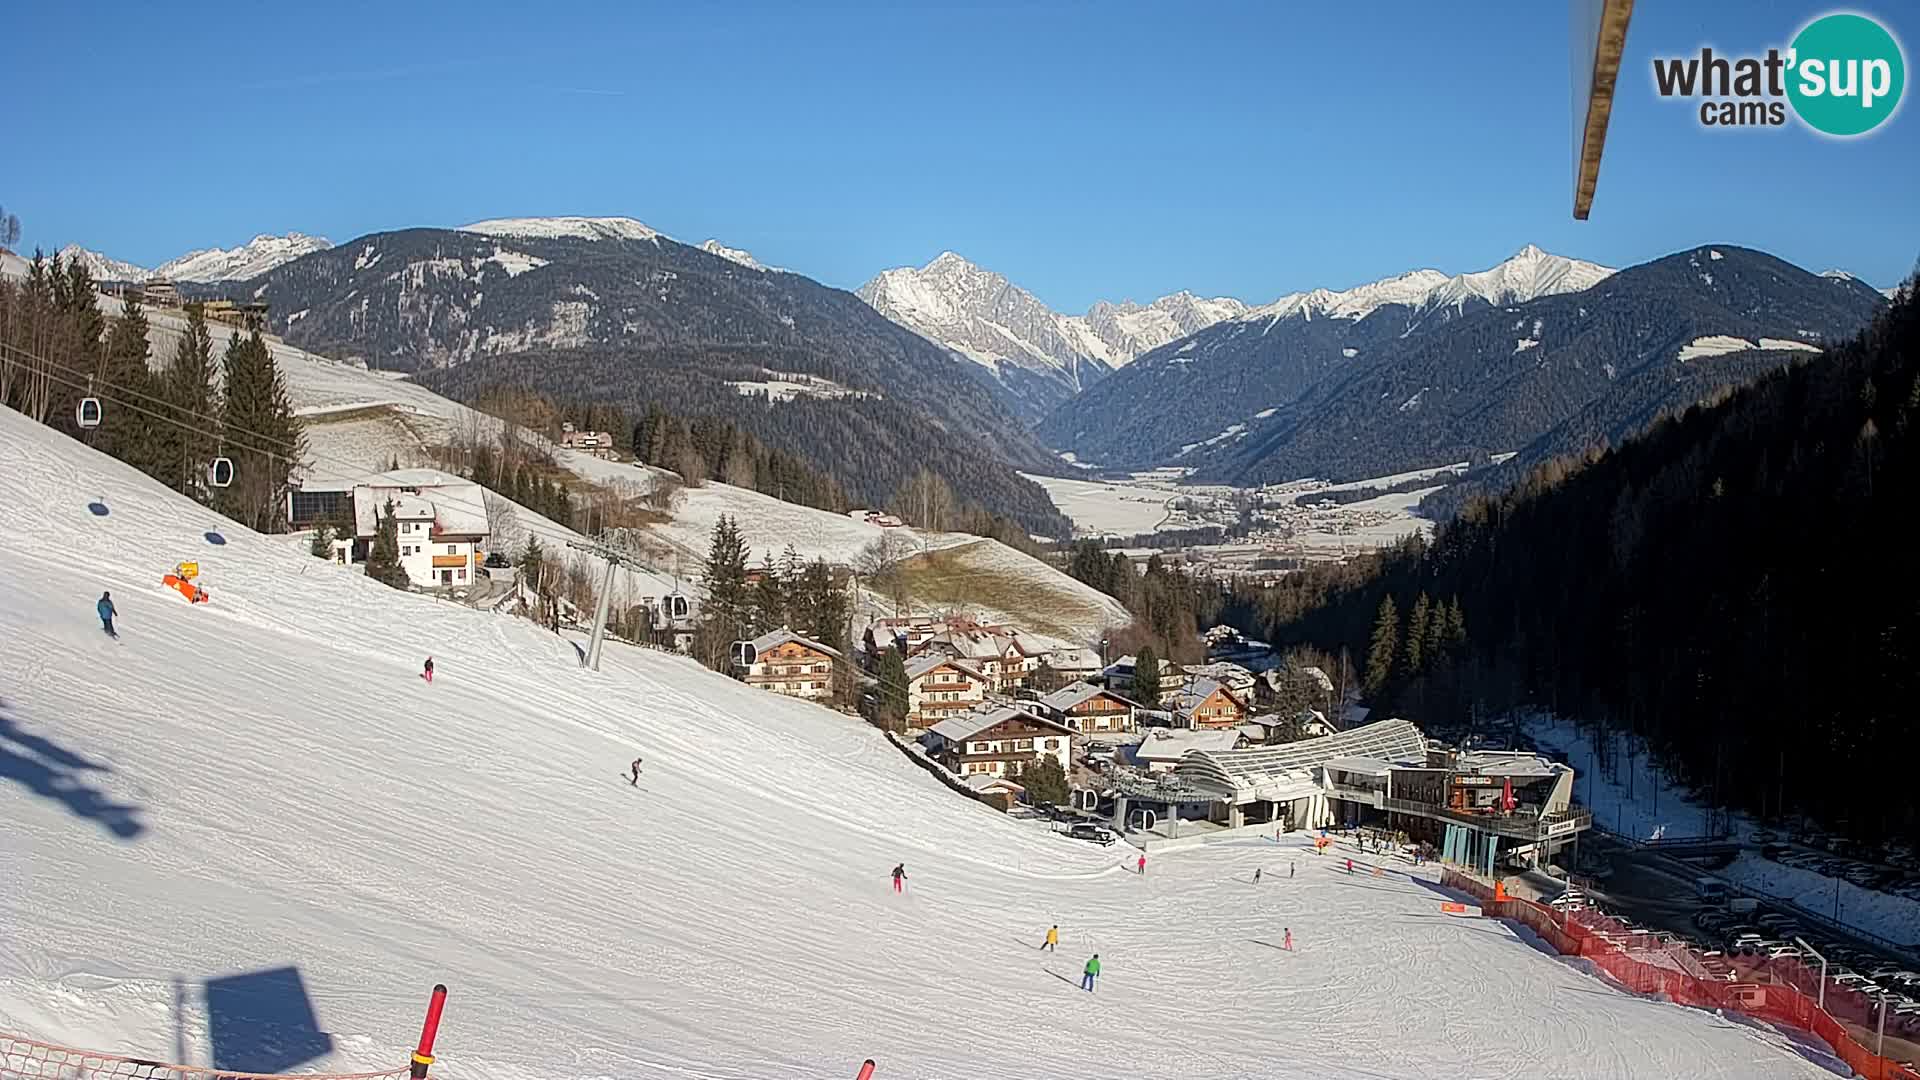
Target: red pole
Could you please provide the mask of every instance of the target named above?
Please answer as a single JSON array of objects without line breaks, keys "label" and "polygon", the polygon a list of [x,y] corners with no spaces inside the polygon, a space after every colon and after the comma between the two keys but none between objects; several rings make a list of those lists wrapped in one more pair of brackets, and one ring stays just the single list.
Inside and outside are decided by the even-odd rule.
[{"label": "red pole", "polygon": [[876,1065],[873,1059],[867,1059],[863,1063],[857,1075],[857,1080],[870,1080],[875,1070]]},{"label": "red pole", "polygon": [[412,1080],[424,1080],[434,1059],[432,1053],[447,993],[447,987],[442,983],[434,987],[418,1047],[412,1056],[410,1074]]}]

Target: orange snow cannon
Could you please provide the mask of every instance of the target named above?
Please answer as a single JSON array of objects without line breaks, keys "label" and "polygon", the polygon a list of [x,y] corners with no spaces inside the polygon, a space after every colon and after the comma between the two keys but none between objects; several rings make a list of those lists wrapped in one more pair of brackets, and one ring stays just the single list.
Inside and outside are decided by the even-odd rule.
[{"label": "orange snow cannon", "polygon": [[207,602],[210,598],[205,591],[191,580],[174,573],[163,575],[162,584],[179,592],[191,603],[198,603]]}]

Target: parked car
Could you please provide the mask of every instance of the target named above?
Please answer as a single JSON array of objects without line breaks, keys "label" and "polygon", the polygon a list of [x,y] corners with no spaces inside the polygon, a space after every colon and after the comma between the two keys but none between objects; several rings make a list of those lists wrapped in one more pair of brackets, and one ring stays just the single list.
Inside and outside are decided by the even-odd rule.
[{"label": "parked car", "polygon": [[511,568],[511,563],[506,556],[498,551],[488,553],[483,562],[483,567],[490,569],[506,569]]},{"label": "parked car", "polygon": [[1115,843],[1118,838],[1109,830],[1093,823],[1081,822],[1068,827],[1067,835],[1073,839],[1090,841],[1105,846]]},{"label": "parked car", "polygon": [[1799,958],[1802,954],[1801,950],[1796,946],[1783,942],[1774,942],[1764,948],[1763,953],[1768,959]]}]

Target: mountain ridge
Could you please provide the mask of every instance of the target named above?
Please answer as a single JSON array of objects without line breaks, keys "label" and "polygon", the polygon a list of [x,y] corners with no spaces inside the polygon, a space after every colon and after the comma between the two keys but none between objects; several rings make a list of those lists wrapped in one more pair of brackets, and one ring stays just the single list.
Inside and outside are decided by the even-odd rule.
[{"label": "mountain ridge", "polygon": [[1034,420],[1148,349],[1245,310],[1245,304],[1232,298],[1203,299],[1183,291],[1147,303],[1098,301],[1083,315],[1062,315],[1001,274],[982,268],[949,249],[920,267],[898,267],[882,270],[855,292],[883,315],[981,369],[975,373],[997,388],[1014,411]]}]

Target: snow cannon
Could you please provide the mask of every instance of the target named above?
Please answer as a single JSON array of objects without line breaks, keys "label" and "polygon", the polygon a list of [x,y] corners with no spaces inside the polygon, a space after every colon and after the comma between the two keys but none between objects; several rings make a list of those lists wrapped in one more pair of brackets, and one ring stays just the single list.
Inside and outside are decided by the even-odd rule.
[{"label": "snow cannon", "polygon": [[162,581],[163,585],[176,590],[191,603],[207,602],[210,598],[206,591],[196,583],[199,573],[198,563],[188,562],[178,564],[174,571],[163,576]]}]

